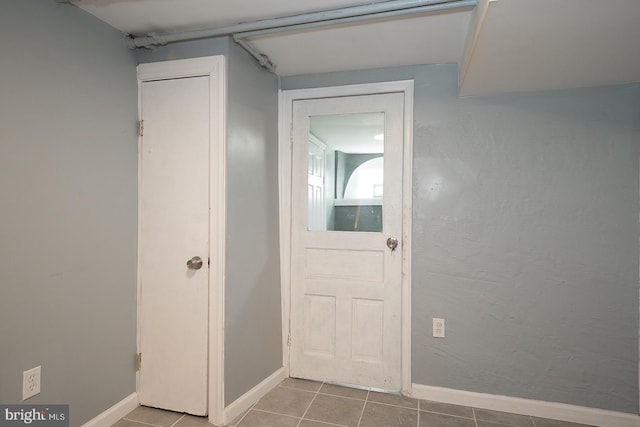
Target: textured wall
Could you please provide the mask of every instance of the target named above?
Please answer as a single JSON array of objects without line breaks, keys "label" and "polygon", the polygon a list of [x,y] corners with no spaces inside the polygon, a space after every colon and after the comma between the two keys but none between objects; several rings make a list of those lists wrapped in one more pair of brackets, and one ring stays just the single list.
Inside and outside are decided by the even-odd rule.
[{"label": "textured wall", "polygon": [[[568,403],[634,413],[638,412],[638,158],[640,146],[640,85],[464,98],[456,98],[457,72],[455,65],[433,65],[282,78],[282,89],[349,84],[415,78],[414,167],[412,279],[412,376],[415,383],[472,391]],[[431,337],[431,317],[445,317],[447,337],[439,340]]]},{"label": "textured wall", "polygon": [[135,391],[137,186],[136,83],[134,55],[123,46],[120,33],[77,8],[52,1],[22,0],[0,2],[0,50],[2,57],[0,88],[0,311],[0,403],[22,403],[22,371],[42,365],[42,393],[26,402],[71,404],[71,425],[77,427]]}]

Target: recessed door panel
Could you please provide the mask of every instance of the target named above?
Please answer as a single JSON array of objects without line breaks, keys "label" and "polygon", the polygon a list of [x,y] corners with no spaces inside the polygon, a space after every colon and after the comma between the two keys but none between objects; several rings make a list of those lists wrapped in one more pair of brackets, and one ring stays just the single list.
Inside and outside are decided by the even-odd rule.
[{"label": "recessed door panel", "polygon": [[336,326],[336,304],[335,297],[331,296],[305,295],[304,317],[305,339],[304,353],[311,355],[333,358],[335,354]]},{"label": "recessed door panel", "polygon": [[376,363],[382,363],[384,352],[384,301],[355,298],[352,301],[352,351],[354,360]]},{"label": "recessed door panel", "polygon": [[306,261],[305,278],[311,278],[338,279],[347,279],[378,283],[382,283],[384,279],[384,251],[351,250],[308,248],[306,252]]}]

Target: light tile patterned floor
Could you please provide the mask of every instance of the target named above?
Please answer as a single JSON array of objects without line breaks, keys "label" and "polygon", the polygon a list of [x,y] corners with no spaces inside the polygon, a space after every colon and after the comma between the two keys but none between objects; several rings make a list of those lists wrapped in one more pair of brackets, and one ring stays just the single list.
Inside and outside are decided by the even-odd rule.
[{"label": "light tile patterned floor", "polygon": [[[229,425],[235,427],[414,427],[589,427],[584,425],[456,405],[412,399],[396,395],[379,393],[298,379],[287,379]],[[113,427],[210,427],[205,417],[196,417],[153,408],[139,407],[117,422]]]}]

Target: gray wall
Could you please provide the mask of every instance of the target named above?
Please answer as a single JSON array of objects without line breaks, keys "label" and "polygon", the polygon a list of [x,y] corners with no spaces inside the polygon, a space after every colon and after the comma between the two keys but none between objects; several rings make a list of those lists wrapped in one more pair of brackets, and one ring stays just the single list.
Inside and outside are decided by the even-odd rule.
[{"label": "gray wall", "polygon": [[[640,85],[542,93],[456,98],[456,66],[438,65],[282,78],[283,89],[414,78],[416,82],[414,184],[412,366],[415,383],[582,405],[638,413],[638,153],[640,137]],[[0,199],[3,203],[0,225],[0,402],[21,403],[21,371],[42,364],[42,392],[29,403],[70,403],[73,427],[83,423],[134,391],[137,143],[135,134],[136,100],[135,62],[131,53],[122,47],[120,33],[75,8],[47,1],[0,2],[0,50],[4,58],[0,86]],[[282,365],[277,210],[277,82],[227,39],[178,44],[138,54],[138,63],[217,54],[228,54],[228,181],[226,399],[229,404]],[[430,337],[431,317],[447,318],[447,339]]]},{"label": "gray wall", "polygon": [[134,55],[123,46],[120,33],[74,7],[46,0],[0,1],[0,51],[2,55],[0,90],[0,314],[0,403],[22,403],[22,371],[42,365],[42,393],[26,402],[71,404],[71,425],[77,427],[135,391],[136,315],[137,143],[135,128],[137,97]]},{"label": "gray wall", "polygon": [[276,76],[261,69],[251,57],[234,43],[230,42],[228,83],[227,226],[227,264],[225,358],[225,400],[228,405],[282,366],[282,327],[281,316],[278,199],[278,84]]},{"label": "gray wall", "polygon": [[229,50],[229,39],[225,37],[209,39],[195,41],[174,43],[161,47],[157,47],[153,49],[139,49],[135,50],[138,63],[146,63],[201,57],[219,55],[227,55]]},{"label": "gray wall", "polygon": [[[282,90],[392,80],[415,79],[412,311],[412,376],[415,383],[472,391],[567,403],[633,413],[638,413],[638,159],[640,144],[640,85],[536,93],[456,98],[457,72],[456,65],[434,65],[282,78]],[[446,318],[446,339],[431,338],[431,317]]]},{"label": "gray wall", "polygon": [[227,405],[255,386],[282,366],[282,357],[278,204],[278,155],[277,144],[278,84],[277,77],[261,69],[252,58],[228,38],[180,43],[149,51],[140,51],[137,56],[140,63],[221,54],[227,55],[227,243],[225,321],[225,400]]}]

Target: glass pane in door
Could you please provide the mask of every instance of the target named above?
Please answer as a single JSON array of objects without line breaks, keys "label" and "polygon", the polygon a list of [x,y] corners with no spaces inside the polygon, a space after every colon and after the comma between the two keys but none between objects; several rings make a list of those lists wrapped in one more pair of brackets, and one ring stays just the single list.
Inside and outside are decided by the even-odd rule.
[{"label": "glass pane in door", "polygon": [[310,116],[307,164],[307,183],[308,193],[307,216],[307,228],[311,231],[353,231],[382,232],[384,157],[384,113],[361,113],[355,114]]}]

